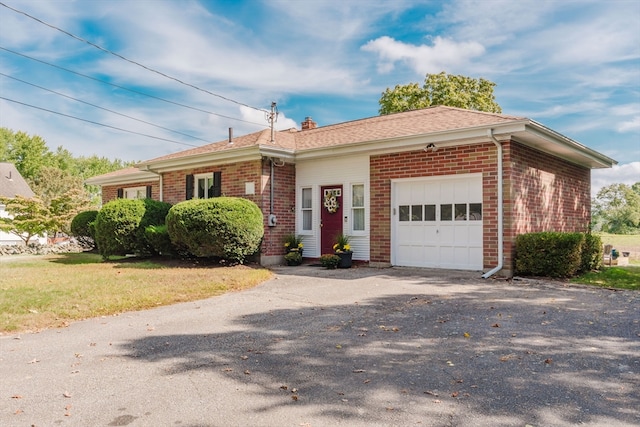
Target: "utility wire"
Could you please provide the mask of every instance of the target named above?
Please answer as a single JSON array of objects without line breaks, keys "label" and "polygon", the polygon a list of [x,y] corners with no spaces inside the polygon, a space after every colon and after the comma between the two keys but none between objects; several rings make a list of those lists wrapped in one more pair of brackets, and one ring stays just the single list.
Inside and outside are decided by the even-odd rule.
[{"label": "utility wire", "polygon": [[0,75],[20,82],[49,92],[84,104],[102,110],[133,120],[153,126],[170,132],[175,133],[191,138],[210,143],[210,141],[178,131],[161,126],[144,120],[140,119],[106,108],[81,100],[59,92],[26,81],[0,72]]},{"label": "utility wire", "polygon": [[110,54],[130,63],[138,66],[146,70],[157,74],[177,82],[181,84],[224,100],[262,112],[268,112],[266,110],[251,106],[247,104],[239,102],[227,97],[223,96],[189,83],[183,81],[175,77],[171,76],[135,61],[127,58],[119,54],[91,42],[85,39],[39,19],[23,11],[13,8],[1,2],[0,5],[17,13],[21,14],[42,24],[78,40],[106,53]]},{"label": "utility wire", "polygon": [[104,84],[126,91],[158,100],[178,106],[228,119],[245,123],[256,125],[263,127],[269,127],[262,123],[252,122],[224,115],[173,101],[132,89],[109,82],[59,66],[12,50],[4,47],[0,46],[0,50],[2,50],[21,57],[67,72]]},{"label": "utility wire", "polygon": [[169,142],[182,145],[193,147],[199,147],[196,145],[190,144],[169,139],[146,134],[117,127],[89,120],[66,114],[44,108],[25,103],[12,99],[0,96],[0,100],[1,99],[18,104],[32,108],[44,111],[62,116],[97,125],[117,130],[150,138]]}]

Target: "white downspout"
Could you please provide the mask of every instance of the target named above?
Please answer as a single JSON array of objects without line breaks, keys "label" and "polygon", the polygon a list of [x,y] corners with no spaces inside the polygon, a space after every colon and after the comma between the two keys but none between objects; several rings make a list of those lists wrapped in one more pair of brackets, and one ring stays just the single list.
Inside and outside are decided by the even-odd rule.
[{"label": "white downspout", "polygon": [[159,201],[163,202],[163,176],[162,174],[151,169],[150,169],[148,165],[145,167],[145,171],[158,175],[159,179]]},{"label": "white downspout", "polygon": [[501,143],[496,139],[493,133],[493,129],[489,129],[487,133],[496,146],[498,151],[497,157],[498,163],[497,162],[498,176],[498,265],[486,273],[482,274],[482,278],[488,278],[492,276],[503,268],[503,255],[504,235],[503,212],[503,152]]}]

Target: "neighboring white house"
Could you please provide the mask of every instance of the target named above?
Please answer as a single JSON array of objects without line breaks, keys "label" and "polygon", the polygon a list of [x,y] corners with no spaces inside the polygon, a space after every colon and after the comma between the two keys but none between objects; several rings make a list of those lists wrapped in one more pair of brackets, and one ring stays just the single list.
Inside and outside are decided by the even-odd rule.
[{"label": "neighboring white house", "polygon": [[[34,196],[35,194],[31,189],[28,184],[12,163],[0,162],[0,196],[3,197],[13,198],[17,196],[21,196],[29,198]],[[22,244],[23,240],[17,235],[0,231],[0,245],[7,245]],[[5,205],[0,204],[0,217],[7,217],[9,216],[5,209]],[[36,237],[30,241],[36,240],[42,244],[46,243],[46,237]]]}]

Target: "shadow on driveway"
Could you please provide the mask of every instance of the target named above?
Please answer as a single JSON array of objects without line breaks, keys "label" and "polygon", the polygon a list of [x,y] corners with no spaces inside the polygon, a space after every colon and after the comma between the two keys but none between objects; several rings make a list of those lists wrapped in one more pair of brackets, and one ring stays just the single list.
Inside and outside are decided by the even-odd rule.
[{"label": "shadow on driveway", "polygon": [[[290,298],[308,302],[287,308],[270,308],[266,299],[262,309],[234,317],[226,329],[215,327],[193,333],[148,336],[123,343],[126,358],[162,364],[162,375],[214,374],[233,386],[219,392],[248,401],[246,412],[236,413],[239,421],[289,408],[305,414],[311,425],[549,426],[595,425],[622,426],[640,425],[640,354],[639,293],[530,281],[515,282],[479,280],[474,273],[450,272],[448,276],[398,269],[380,270],[364,268],[334,272],[304,267],[278,270],[279,290],[296,294]],[[344,286],[362,298],[342,299],[332,297]],[[303,286],[316,287],[319,294],[306,295]],[[385,289],[369,297],[367,289]]]}]

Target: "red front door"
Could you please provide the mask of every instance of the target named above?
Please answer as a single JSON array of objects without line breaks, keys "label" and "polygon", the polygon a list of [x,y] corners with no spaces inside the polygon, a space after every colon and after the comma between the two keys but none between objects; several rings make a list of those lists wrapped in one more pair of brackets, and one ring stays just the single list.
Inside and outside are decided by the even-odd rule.
[{"label": "red front door", "polygon": [[341,184],[331,186],[321,186],[321,254],[334,253],[333,246],[336,241],[336,237],[343,232],[342,217],[343,217],[342,188]]}]

